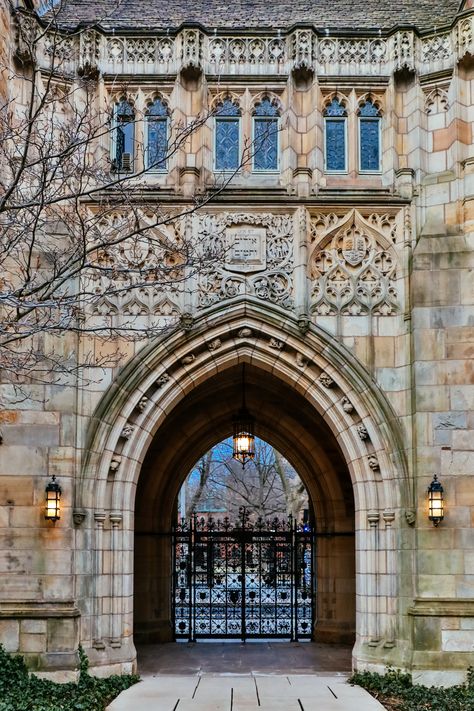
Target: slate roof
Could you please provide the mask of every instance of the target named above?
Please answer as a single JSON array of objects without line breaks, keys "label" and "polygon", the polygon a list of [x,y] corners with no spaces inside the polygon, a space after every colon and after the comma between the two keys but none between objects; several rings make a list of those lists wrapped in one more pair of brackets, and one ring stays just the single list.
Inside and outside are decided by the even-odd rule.
[{"label": "slate roof", "polygon": [[71,28],[82,22],[99,25],[106,31],[116,30],[171,31],[178,29],[182,24],[198,23],[208,30],[225,30],[286,29],[297,24],[313,25],[316,29],[351,30],[387,30],[398,25],[409,25],[425,31],[451,23],[459,8],[460,0],[226,0],[65,0],[60,15],[61,24]]}]

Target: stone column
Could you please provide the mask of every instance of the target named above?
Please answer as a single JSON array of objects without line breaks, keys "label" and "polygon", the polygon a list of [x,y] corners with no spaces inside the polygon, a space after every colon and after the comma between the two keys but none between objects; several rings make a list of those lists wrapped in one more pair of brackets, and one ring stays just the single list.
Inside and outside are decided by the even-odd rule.
[{"label": "stone column", "polygon": [[116,648],[120,648],[122,641],[122,626],[123,604],[123,587],[122,582],[123,578],[121,561],[122,555],[121,544],[121,526],[123,515],[119,512],[112,512],[109,517],[112,525],[111,548],[111,585],[112,601],[111,610],[112,614],[111,627],[111,647]]},{"label": "stone column", "polygon": [[385,523],[385,545],[386,567],[386,579],[387,583],[384,587],[385,607],[385,619],[384,632],[385,640],[384,647],[391,648],[395,646],[396,595],[396,581],[394,551],[394,532],[392,525],[395,518],[395,513],[385,509],[382,515]]},{"label": "stone column", "polygon": [[369,642],[369,646],[377,646],[380,638],[378,619],[378,575],[377,571],[378,555],[378,526],[380,515],[377,511],[370,510],[367,515],[369,526],[369,535],[367,543],[367,569],[366,573],[367,585],[367,607]]},{"label": "stone column", "polygon": [[104,524],[106,517],[105,511],[94,511],[95,531],[94,566],[94,594],[93,625],[93,647],[97,649],[104,649],[105,645],[103,638],[103,621],[102,617],[104,589],[103,566],[102,555],[103,557],[103,542]]}]

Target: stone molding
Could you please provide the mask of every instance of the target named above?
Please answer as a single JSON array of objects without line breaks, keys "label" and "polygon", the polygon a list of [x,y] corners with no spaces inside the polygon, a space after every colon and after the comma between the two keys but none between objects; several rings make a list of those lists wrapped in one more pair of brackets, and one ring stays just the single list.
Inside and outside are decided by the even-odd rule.
[{"label": "stone molding", "polygon": [[474,617],[474,599],[466,598],[416,598],[412,606],[408,608],[408,614],[412,616],[443,617]]},{"label": "stone molding", "polygon": [[61,618],[70,618],[79,617],[81,614],[74,601],[56,601],[52,602],[32,601],[25,601],[4,601],[0,602],[0,618],[26,618],[30,619]]}]

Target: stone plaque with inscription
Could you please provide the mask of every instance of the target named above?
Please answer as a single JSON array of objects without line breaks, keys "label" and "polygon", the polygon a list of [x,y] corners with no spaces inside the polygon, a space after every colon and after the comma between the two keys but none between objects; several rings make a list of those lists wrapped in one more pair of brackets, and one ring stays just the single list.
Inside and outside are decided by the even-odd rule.
[{"label": "stone plaque with inscription", "polygon": [[226,253],[225,268],[230,271],[242,273],[248,273],[261,271],[266,268],[266,227],[244,226],[229,227],[226,231]]}]

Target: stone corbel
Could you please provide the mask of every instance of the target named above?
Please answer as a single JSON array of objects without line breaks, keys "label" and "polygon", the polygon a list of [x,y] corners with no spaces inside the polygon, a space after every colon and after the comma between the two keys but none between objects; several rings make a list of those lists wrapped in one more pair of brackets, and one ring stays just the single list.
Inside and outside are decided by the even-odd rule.
[{"label": "stone corbel", "polygon": [[86,517],[87,513],[84,509],[73,509],[73,521],[76,526],[81,526]]}]

